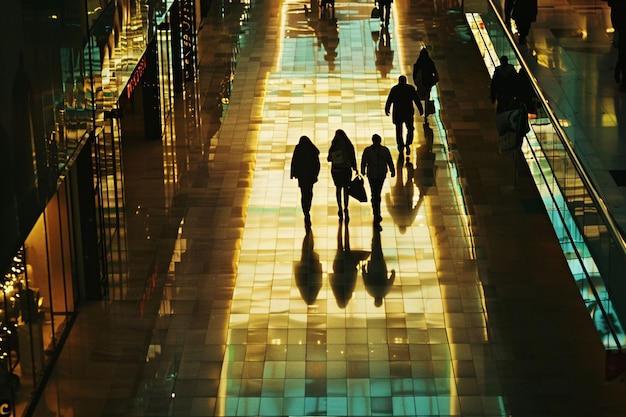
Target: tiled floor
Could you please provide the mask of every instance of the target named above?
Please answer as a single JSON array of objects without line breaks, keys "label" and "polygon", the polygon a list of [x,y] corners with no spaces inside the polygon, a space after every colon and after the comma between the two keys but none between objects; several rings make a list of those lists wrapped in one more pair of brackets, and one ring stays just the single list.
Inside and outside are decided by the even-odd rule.
[{"label": "tiled floor", "polygon": [[[528,173],[521,168],[516,179],[511,158],[497,154],[492,104],[488,100],[489,77],[456,4],[394,1],[389,36],[381,38],[378,22],[369,19],[372,2],[337,2],[334,18],[318,18],[308,2],[287,0],[257,2],[249,8],[231,4],[205,18],[199,41],[199,101],[202,129],[190,129],[178,113],[176,154],[178,173],[174,187],[162,187],[164,153],[159,144],[124,140],[130,277],[110,304],[83,306],[35,415],[94,416],[329,415],[508,416],[623,416],[626,409],[626,386],[604,380],[604,352]],[[383,231],[374,231],[370,205],[350,201],[350,223],[339,222],[326,156],[331,137],[336,128],[343,128],[356,144],[358,159],[373,133],[380,133],[394,156],[399,176],[388,179],[383,190]],[[401,73],[408,74],[422,45],[428,46],[442,76],[436,94],[438,111],[425,126],[418,117],[416,142],[407,161],[397,155],[393,126],[383,110],[387,92]],[[322,152],[322,170],[314,191],[311,234],[305,232],[296,182],[288,177],[293,148],[302,133],[311,136]],[[236,70],[224,119],[214,91],[231,66],[234,41]]]}]

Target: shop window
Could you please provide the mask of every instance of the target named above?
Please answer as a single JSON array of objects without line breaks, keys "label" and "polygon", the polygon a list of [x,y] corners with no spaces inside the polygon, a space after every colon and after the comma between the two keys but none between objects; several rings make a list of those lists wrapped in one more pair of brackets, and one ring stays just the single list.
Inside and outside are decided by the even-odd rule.
[{"label": "shop window", "polygon": [[69,233],[69,222],[64,187],[62,186],[33,227],[22,247],[15,256],[11,266],[5,274],[0,314],[0,415],[21,415],[31,400],[31,395],[40,383],[46,366],[56,351],[59,339],[64,330],[73,306],[73,293]]}]

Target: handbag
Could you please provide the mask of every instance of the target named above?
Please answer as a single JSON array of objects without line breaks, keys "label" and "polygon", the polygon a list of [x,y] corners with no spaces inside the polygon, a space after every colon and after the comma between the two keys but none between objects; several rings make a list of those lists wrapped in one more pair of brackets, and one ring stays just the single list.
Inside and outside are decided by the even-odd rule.
[{"label": "handbag", "polygon": [[366,192],[364,186],[364,180],[362,176],[358,174],[351,180],[348,189],[348,194],[352,197],[361,202],[367,202],[367,197]]},{"label": "handbag", "polygon": [[380,12],[379,8],[375,6],[372,10],[371,13],[371,19],[379,19],[380,17]]}]

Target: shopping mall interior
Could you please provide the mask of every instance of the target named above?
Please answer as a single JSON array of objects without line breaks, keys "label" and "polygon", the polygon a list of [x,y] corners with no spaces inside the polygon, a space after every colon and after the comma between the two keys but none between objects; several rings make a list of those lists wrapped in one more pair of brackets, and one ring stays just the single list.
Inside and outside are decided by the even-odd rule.
[{"label": "shopping mall interior", "polygon": [[[602,285],[579,284],[580,270],[556,220],[545,186],[537,181],[542,163],[529,162],[551,121],[559,120],[601,191],[600,198],[619,227],[626,194],[620,175],[626,168],[626,139],[622,128],[626,98],[612,75],[618,52],[606,2],[598,0],[539,2],[538,14],[525,44],[518,44],[515,28],[499,37],[487,29],[499,19],[483,5],[453,1],[394,0],[388,27],[372,16],[373,1],[337,1],[324,9],[313,0],[264,0],[238,3],[213,0],[209,12],[197,21],[197,69],[182,93],[178,92],[161,140],[146,140],[143,107],[133,101],[125,104],[121,126],[124,256],[117,260],[119,279],[110,282],[106,300],[82,303],[36,403],[28,411],[34,416],[112,417],[149,416],[433,416],[592,417],[626,415],[626,388],[617,359],[624,337],[618,320],[604,333],[597,318],[614,307],[585,297],[602,297]],[[337,129],[343,129],[354,144],[358,161],[376,133],[390,150],[397,175],[387,177],[382,192],[382,221],[377,229],[370,204],[349,199],[349,217],[340,220],[327,152]],[[520,151],[499,153],[494,104],[489,97],[490,77],[502,54],[518,67],[527,67],[548,109],[530,121],[531,131]],[[393,121],[384,111],[388,93],[403,74],[412,82],[412,67],[421,49],[426,47],[437,67],[440,81],[432,90],[435,114],[415,117],[415,138],[408,154],[397,151]],[[310,230],[305,227],[297,180],[289,177],[295,145],[306,134],[320,150],[321,169],[313,190]]]}]

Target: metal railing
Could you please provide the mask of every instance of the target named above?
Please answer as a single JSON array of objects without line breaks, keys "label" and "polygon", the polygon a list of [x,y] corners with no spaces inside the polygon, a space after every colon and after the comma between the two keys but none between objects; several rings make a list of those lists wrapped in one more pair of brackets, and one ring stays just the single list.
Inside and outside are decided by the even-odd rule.
[{"label": "metal railing", "polygon": [[626,323],[626,243],[618,225],[609,211],[600,192],[589,175],[562,126],[563,120],[555,113],[519,49],[492,1],[488,0],[489,8],[485,14],[467,14],[468,21],[485,59],[485,63],[491,74],[502,55],[506,55],[511,63],[518,68],[524,68],[529,76],[540,110],[539,118],[531,120],[531,130],[526,137],[522,151],[539,191],[581,295],[604,345],[607,350],[620,350],[626,341],[626,337],[622,323]]}]

